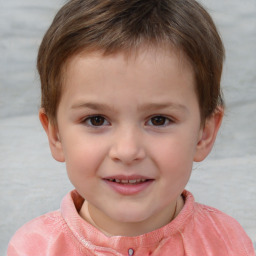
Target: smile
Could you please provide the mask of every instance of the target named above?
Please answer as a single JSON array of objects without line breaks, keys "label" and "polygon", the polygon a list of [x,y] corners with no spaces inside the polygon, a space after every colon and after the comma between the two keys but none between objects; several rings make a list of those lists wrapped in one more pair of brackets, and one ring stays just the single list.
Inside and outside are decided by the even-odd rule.
[{"label": "smile", "polygon": [[120,176],[111,177],[107,177],[103,179],[108,186],[114,191],[119,194],[127,196],[138,194],[149,188],[153,184],[155,180],[150,178],[136,175],[132,176],[128,176],[118,175]]},{"label": "smile", "polygon": [[118,183],[123,184],[134,184],[134,185],[145,182],[148,180],[146,179],[137,179],[127,180],[121,179],[123,180],[117,179],[109,179],[109,181]]}]

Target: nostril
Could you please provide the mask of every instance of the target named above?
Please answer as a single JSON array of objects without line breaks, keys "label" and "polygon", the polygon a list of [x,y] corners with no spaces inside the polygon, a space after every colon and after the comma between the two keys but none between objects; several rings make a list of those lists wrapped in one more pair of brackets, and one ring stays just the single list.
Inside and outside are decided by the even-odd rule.
[{"label": "nostril", "polygon": [[134,149],[125,147],[127,148],[117,149],[112,149],[109,154],[110,158],[114,161],[116,162],[119,161],[124,163],[129,164],[135,161],[139,161],[145,157],[145,155],[142,149],[138,149],[134,148]]},{"label": "nostril", "polygon": [[122,129],[118,130],[118,131],[114,136],[112,139],[112,145],[110,145],[109,151],[109,155],[112,160],[116,162],[119,161],[119,162],[123,162],[125,164],[130,164],[134,162],[134,161],[138,161],[144,158],[145,156],[145,152],[143,138],[143,134],[139,133],[134,127],[129,127],[127,125]]}]

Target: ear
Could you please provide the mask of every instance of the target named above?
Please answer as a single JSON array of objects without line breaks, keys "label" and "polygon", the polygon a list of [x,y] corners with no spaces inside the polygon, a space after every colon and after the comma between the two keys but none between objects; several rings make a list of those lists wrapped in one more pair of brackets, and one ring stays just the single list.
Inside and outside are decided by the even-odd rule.
[{"label": "ear", "polygon": [[196,152],[194,157],[194,161],[197,162],[203,161],[208,155],[210,153],[213,146],[219,129],[222,121],[224,111],[222,107],[216,110],[216,111],[213,115],[206,119],[204,126],[203,126],[200,134],[198,144],[197,142]]},{"label": "ear", "polygon": [[62,145],[59,134],[58,129],[56,124],[51,123],[43,108],[42,107],[39,111],[39,118],[42,125],[48,137],[49,144],[52,155],[54,159],[60,162],[64,162],[65,160],[64,154],[63,152]]}]

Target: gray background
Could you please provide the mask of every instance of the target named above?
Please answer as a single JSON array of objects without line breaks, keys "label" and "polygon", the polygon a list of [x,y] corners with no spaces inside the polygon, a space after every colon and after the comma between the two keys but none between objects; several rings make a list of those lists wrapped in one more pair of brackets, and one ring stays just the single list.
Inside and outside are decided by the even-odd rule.
[{"label": "gray background", "polygon": [[[39,80],[35,69],[36,55],[42,36],[52,20],[57,9],[63,4],[64,0],[46,0],[42,1],[28,0],[0,0],[0,198],[0,255],[4,254],[9,240],[17,228],[29,220],[39,215],[58,208],[62,197],[72,188],[65,173],[65,165],[56,162],[51,158],[46,136],[39,123],[37,116],[40,101]],[[226,49],[226,60],[222,82],[227,105],[226,116],[217,141],[212,153],[208,159],[202,163],[195,165],[192,176],[187,188],[193,192],[197,201],[216,207],[234,217],[240,222],[256,245],[256,108],[256,0],[201,0],[213,17],[223,38]]]}]

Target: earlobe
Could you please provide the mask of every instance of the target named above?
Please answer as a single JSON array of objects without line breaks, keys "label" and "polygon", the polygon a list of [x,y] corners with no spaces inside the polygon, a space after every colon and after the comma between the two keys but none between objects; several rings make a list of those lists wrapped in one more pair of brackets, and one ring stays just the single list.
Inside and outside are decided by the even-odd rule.
[{"label": "earlobe", "polygon": [[208,155],[210,153],[213,146],[219,129],[222,121],[223,115],[223,110],[224,109],[220,108],[211,116],[205,121],[205,124],[201,131],[199,140],[197,144],[196,152],[194,157],[194,161],[197,162],[203,161]]},{"label": "earlobe", "polygon": [[60,162],[64,162],[65,160],[65,158],[63,152],[62,145],[59,134],[58,130],[57,125],[52,124],[49,120],[43,108],[42,107],[39,111],[39,118],[42,125],[48,137],[49,144],[52,155],[54,159]]}]

